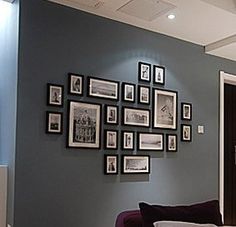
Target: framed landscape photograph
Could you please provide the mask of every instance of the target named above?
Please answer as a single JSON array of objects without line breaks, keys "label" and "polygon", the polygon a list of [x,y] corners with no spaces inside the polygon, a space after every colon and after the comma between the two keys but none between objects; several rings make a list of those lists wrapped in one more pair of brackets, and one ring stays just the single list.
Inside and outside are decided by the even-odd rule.
[{"label": "framed landscape photograph", "polygon": [[128,83],[124,83],[123,81],[122,86],[122,100],[128,102],[133,102],[134,104],[135,100],[135,86],[136,88],[135,84]]},{"label": "framed landscape photograph", "polygon": [[177,101],[177,92],[173,91],[157,89],[153,89],[153,128],[159,128],[176,130],[177,128],[177,106],[178,108]]},{"label": "framed landscape photograph", "polygon": [[186,120],[191,121],[192,119],[192,104],[190,103],[181,103],[181,118],[182,120]]},{"label": "framed landscape photograph", "polygon": [[141,104],[145,104],[149,105],[150,103],[150,87],[146,86],[138,85],[138,103]]},{"label": "framed landscape photograph", "polygon": [[47,111],[46,114],[46,132],[49,133],[58,134],[62,134],[62,125],[63,113],[59,112],[53,112]]},{"label": "framed landscape photograph", "polygon": [[185,124],[181,124],[181,141],[186,142],[191,142],[192,140],[192,126],[190,125]]},{"label": "framed landscape photograph", "polygon": [[151,64],[142,62],[139,62],[138,65],[138,71],[139,77],[139,81],[146,82],[150,82],[151,80]]},{"label": "framed landscape photograph", "polygon": [[150,172],[150,156],[148,155],[122,155],[122,160],[121,162],[122,166],[121,170],[122,174],[149,174]]},{"label": "framed landscape photograph", "polygon": [[167,147],[166,151],[169,152],[177,152],[177,135],[175,134],[166,134],[166,147]]},{"label": "framed landscape photograph", "polygon": [[114,175],[118,174],[118,155],[104,155],[104,174],[109,175]]},{"label": "framed landscape photograph", "polygon": [[123,125],[131,126],[148,127],[150,126],[150,110],[146,109],[136,108],[128,107],[124,107],[122,108],[123,112]]},{"label": "framed landscape photograph", "polygon": [[68,147],[75,148],[79,148],[100,149],[100,139],[101,117],[101,105],[92,103],[77,101],[68,101],[69,112],[68,117],[69,124],[68,131]]},{"label": "framed landscape photograph", "polygon": [[155,151],[163,151],[164,149],[164,135],[161,133],[148,133],[138,132],[138,150]]},{"label": "framed landscape photograph", "polygon": [[104,106],[105,110],[105,114],[104,115],[105,119],[105,123],[107,124],[118,125],[119,111],[118,112],[119,107],[114,105],[106,105]]},{"label": "framed landscape photograph", "polygon": [[51,106],[57,106],[62,107],[63,105],[63,92],[64,88],[63,85],[52,84],[48,83],[47,86],[47,104]]},{"label": "framed landscape photograph", "polygon": [[104,130],[104,135],[105,141],[104,145],[105,149],[111,149],[116,150],[118,147],[118,131],[116,130]]},{"label": "framed landscape photograph", "polygon": [[153,68],[153,79],[154,77],[153,83],[156,84],[164,85],[165,83],[165,67],[161,66],[154,65]]},{"label": "framed landscape photograph", "polygon": [[132,131],[123,131],[121,132],[122,144],[122,150],[134,150],[134,132]]},{"label": "framed landscape photograph", "polygon": [[101,98],[115,100],[117,101],[119,98],[119,82],[105,79],[96,78],[92,77],[88,77],[88,96],[91,97]]},{"label": "framed landscape photograph", "polygon": [[83,75],[80,75],[72,73],[68,73],[69,79],[69,84],[68,82],[69,86],[68,89],[69,94],[82,96],[83,95],[83,91],[84,77]]}]

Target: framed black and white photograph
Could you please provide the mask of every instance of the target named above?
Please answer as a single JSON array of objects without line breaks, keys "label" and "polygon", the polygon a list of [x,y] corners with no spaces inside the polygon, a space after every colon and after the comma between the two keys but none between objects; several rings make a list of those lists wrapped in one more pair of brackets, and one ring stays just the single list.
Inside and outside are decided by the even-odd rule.
[{"label": "framed black and white photograph", "polygon": [[145,104],[149,105],[150,103],[150,87],[146,86],[138,85],[138,103],[141,104]]},{"label": "framed black and white photograph", "polygon": [[47,111],[46,114],[46,131],[47,133],[58,134],[62,134],[62,125],[63,113],[59,112],[53,112]]},{"label": "framed black and white photograph", "polygon": [[181,124],[181,141],[186,142],[191,142],[192,140],[192,126],[190,125],[185,124]]},{"label": "framed black and white photograph", "polygon": [[132,131],[123,131],[121,132],[122,144],[122,150],[134,150],[134,132]]},{"label": "framed black and white photograph", "polygon": [[64,88],[63,85],[51,84],[48,83],[47,86],[47,104],[51,106],[58,106],[62,107],[63,105],[63,95],[64,91],[63,93]]},{"label": "framed black and white photograph", "polygon": [[163,151],[164,149],[164,135],[161,133],[148,133],[138,132],[138,150],[155,151]]},{"label": "framed black and white photograph", "polygon": [[118,147],[118,131],[116,130],[104,130],[104,136],[105,140],[104,144],[105,149],[111,149],[116,150]]},{"label": "framed black and white photograph", "polygon": [[149,174],[150,172],[150,156],[148,155],[122,155],[121,168],[122,175],[123,174]]},{"label": "framed black and white photograph", "polygon": [[150,110],[146,109],[136,108],[128,107],[124,107],[122,108],[123,116],[123,125],[139,127],[149,127],[150,125]]},{"label": "framed black and white photograph", "polygon": [[105,119],[105,123],[107,124],[118,125],[118,119],[119,115],[118,115],[119,113],[118,108],[120,107],[113,105],[106,105],[104,106],[105,110],[105,114],[104,115]]},{"label": "framed black and white photograph", "polygon": [[138,71],[139,77],[139,81],[146,82],[150,82],[151,80],[151,64],[142,62],[139,62],[138,65]]},{"label": "framed black and white photograph", "polygon": [[114,175],[118,174],[118,155],[104,155],[104,174],[109,175]]},{"label": "framed black and white photograph", "polygon": [[175,134],[166,134],[166,148],[167,146],[166,151],[169,152],[177,152],[177,135]]},{"label": "framed black and white photograph", "polygon": [[192,119],[192,104],[190,103],[181,103],[181,118],[182,120],[186,120],[191,121]]},{"label": "framed black and white photograph", "polygon": [[165,83],[165,67],[161,66],[154,65],[153,68],[153,83],[156,84],[164,85]]},{"label": "framed black and white photograph", "polygon": [[135,84],[127,83],[123,82],[122,85],[122,100],[128,102],[135,102],[135,92],[136,88],[135,90],[136,85]]},{"label": "framed black and white photograph", "polygon": [[177,128],[177,92],[173,91],[157,89],[153,89],[153,128],[159,128],[176,130]]},{"label": "framed black and white photograph", "polygon": [[68,115],[69,121],[68,126],[69,124],[68,131],[68,147],[75,148],[79,148],[100,149],[100,139],[101,117],[101,105],[92,103],[84,102],[73,101],[69,101],[68,105],[69,109],[69,113]]},{"label": "framed black and white photograph", "polygon": [[91,97],[101,98],[115,100],[117,101],[119,98],[119,82],[110,80],[97,78],[93,77],[88,77],[88,96]]},{"label": "framed black and white photograph", "polygon": [[83,95],[83,91],[84,77],[83,75],[80,75],[72,73],[68,73],[69,79],[69,83],[68,92],[69,94],[82,96]]}]

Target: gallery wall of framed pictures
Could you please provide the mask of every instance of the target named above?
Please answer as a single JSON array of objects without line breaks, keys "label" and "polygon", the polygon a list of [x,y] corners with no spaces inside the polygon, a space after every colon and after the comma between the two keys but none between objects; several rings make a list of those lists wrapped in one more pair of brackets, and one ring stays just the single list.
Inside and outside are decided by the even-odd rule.
[{"label": "gallery wall of framed pictures", "polygon": [[[145,62],[138,62],[137,67],[137,81],[117,81],[94,76],[87,76],[76,73],[68,73],[67,86],[55,83],[47,83],[47,105],[51,110],[46,110],[46,133],[59,135],[63,133],[67,133],[67,138],[66,147],[68,148],[104,150],[104,174],[109,175],[119,174],[119,161],[121,166],[120,171],[123,174],[149,174],[151,169],[151,156],[152,152],[178,152],[178,92],[164,88],[166,81],[166,70],[164,66],[160,65],[155,65]],[[180,129],[180,142],[192,142],[192,127],[189,123],[192,119],[192,104],[188,102],[181,102],[181,107],[180,118],[182,122]],[[67,105],[67,112],[63,113],[63,107]],[[67,93],[64,92],[64,87],[67,87]],[[120,159],[118,153],[122,154]],[[63,118],[66,118],[65,123]]]}]

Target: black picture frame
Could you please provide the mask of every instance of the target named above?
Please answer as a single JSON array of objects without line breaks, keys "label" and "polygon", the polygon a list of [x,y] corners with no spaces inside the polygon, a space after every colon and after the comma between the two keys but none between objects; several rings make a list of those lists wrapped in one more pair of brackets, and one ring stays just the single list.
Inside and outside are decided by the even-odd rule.
[{"label": "black picture frame", "polygon": [[190,121],[192,120],[192,104],[190,103],[182,102],[181,105],[181,120]]},{"label": "black picture frame", "polygon": [[132,151],[134,150],[135,142],[135,135],[134,131],[132,131],[122,130],[121,133],[121,146],[122,150],[127,150]]},{"label": "black picture frame", "polygon": [[135,102],[136,94],[136,85],[131,83],[123,82],[122,85],[122,101],[134,103]]},{"label": "black picture frame", "polygon": [[64,86],[62,85],[57,84],[47,83],[47,104],[48,106],[52,106],[63,107],[64,91]]},{"label": "black picture frame", "polygon": [[192,125],[188,124],[181,124],[181,141],[184,142],[191,142],[192,140]]},{"label": "black picture frame", "polygon": [[84,82],[84,76],[79,74],[73,73],[68,73],[68,94],[72,95],[83,96]]},{"label": "black picture frame", "polygon": [[68,124],[67,147],[69,148],[92,149],[101,149],[101,122],[102,105],[97,103],[87,102],[80,101],[68,100]]},{"label": "black picture frame", "polygon": [[104,112],[104,123],[107,124],[114,125],[118,125],[119,123],[119,106],[114,105],[110,105],[106,104],[104,106],[105,111]]},{"label": "black picture frame", "polygon": [[138,102],[139,104],[150,105],[150,104],[151,96],[150,98],[151,92],[151,88],[148,86],[142,85],[138,85]]},{"label": "black picture frame", "polygon": [[55,134],[62,134],[63,132],[63,113],[61,112],[50,111],[46,111],[46,133]]},{"label": "black picture frame", "polygon": [[[124,174],[150,174],[150,167],[151,169],[150,162],[150,156],[148,155],[122,155],[121,166],[121,173]],[[128,162],[126,161],[129,160]],[[130,164],[130,168],[129,166]]]},{"label": "black picture frame", "polygon": [[137,141],[138,139],[137,145],[137,149],[140,151],[164,151],[164,134],[162,133],[157,133],[151,132],[153,133],[147,132],[138,132],[137,135]]},{"label": "black picture frame", "polygon": [[118,130],[109,129],[105,129],[104,132],[104,149],[111,150],[117,150],[118,148]]},{"label": "black picture frame", "polygon": [[119,156],[117,155],[110,154],[112,155],[105,154],[104,157],[104,174],[107,175],[117,175],[118,173],[118,166]]},{"label": "black picture frame", "polygon": [[166,134],[166,151],[169,152],[177,152],[178,150],[178,145],[177,134]]},{"label": "black picture frame", "polygon": [[153,66],[153,84],[164,85],[165,85],[165,68],[164,66],[154,65]]},{"label": "black picture frame", "polygon": [[150,83],[151,79],[151,64],[143,62],[138,62],[138,78],[140,82],[145,82]]},{"label": "black picture frame", "polygon": [[117,101],[119,100],[119,82],[117,81],[105,79],[103,79],[95,77],[88,77],[87,85],[88,83],[87,92],[87,96],[89,97],[107,99]]}]

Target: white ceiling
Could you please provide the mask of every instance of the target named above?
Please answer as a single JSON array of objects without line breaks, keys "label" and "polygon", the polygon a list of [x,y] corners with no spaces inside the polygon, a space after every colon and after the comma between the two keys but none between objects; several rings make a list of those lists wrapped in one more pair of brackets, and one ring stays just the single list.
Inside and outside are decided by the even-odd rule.
[{"label": "white ceiling", "polygon": [[[230,59],[236,61],[236,0],[50,0],[50,1],[65,5],[88,12],[101,16],[129,24],[156,32],[164,34],[195,43],[206,47],[206,53]],[[174,20],[168,20],[167,15],[171,13],[174,13],[176,17]]]}]

